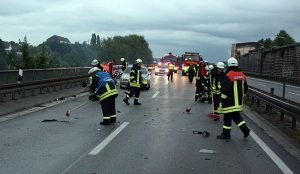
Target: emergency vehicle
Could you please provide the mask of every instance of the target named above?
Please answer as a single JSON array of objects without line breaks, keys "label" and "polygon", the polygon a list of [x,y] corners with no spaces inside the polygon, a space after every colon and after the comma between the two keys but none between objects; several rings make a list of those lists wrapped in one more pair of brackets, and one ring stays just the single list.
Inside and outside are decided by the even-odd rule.
[{"label": "emergency vehicle", "polygon": [[203,60],[202,56],[198,53],[189,52],[185,52],[182,56],[181,58],[182,64],[182,75],[185,76],[186,74],[186,70],[190,64],[191,64],[195,65],[200,63],[204,61]]},{"label": "emergency vehicle", "polygon": [[166,65],[164,66],[168,67],[168,64],[171,63],[175,66],[174,71],[176,74],[177,72],[177,71],[179,68],[179,57],[177,55],[173,55],[170,51],[170,53],[166,54],[162,57],[160,62],[157,64],[162,65]]}]

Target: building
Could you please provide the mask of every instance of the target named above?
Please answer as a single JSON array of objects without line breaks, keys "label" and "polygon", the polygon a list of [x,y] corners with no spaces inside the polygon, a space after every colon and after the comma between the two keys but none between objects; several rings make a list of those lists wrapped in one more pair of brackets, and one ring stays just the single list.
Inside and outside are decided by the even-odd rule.
[{"label": "building", "polygon": [[244,43],[238,43],[232,44],[231,53],[231,57],[237,57],[237,56],[239,53],[241,57],[242,56],[246,54],[250,51],[256,49],[258,43],[256,42],[246,42]]},{"label": "building", "polygon": [[46,40],[48,41],[46,42],[55,42],[64,43],[71,44],[71,43],[68,38],[61,37],[61,36],[54,35]]}]

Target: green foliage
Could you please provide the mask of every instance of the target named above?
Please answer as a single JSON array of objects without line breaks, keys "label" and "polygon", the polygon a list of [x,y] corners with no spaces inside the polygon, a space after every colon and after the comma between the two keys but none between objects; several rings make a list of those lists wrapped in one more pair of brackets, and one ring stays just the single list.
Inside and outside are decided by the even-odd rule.
[{"label": "green foliage", "polygon": [[20,61],[18,61],[16,53],[13,49],[12,51],[8,53],[8,65],[9,69],[14,70],[20,69],[21,68],[21,64]]},{"label": "green foliage", "polygon": [[23,65],[23,69],[35,68],[34,67],[34,62],[33,58],[30,54],[29,47],[29,45],[27,41],[27,37],[25,35],[23,42],[20,43],[21,47]]},{"label": "green foliage", "polygon": [[39,50],[37,54],[35,56],[34,60],[34,64],[35,68],[39,69],[44,68],[49,68],[52,62],[52,59],[50,57],[50,48],[46,45],[41,45]]},{"label": "green foliage", "polygon": [[0,38],[0,70],[6,69],[7,65],[6,64],[5,58],[6,56],[5,47],[3,42]]},{"label": "green foliage", "polygon": [[280,30],[280,31],[276,36],[276,37],[273,42],[272,45],[275,46],[281,46],[295,43],[295,40],[284,30]]},{"label": "green foliage", "polygon": [[129,35],[127,36],[115,36],[112,38],[110,37],[106,39],[101,40],[101,43],[97,48],[99,56],[102,62],[106,62],[114,59],[115,60],[119,63],[120,63],[120,59],[121,57],[125,57],[130,63],[134,63],[137,58],[141,58],[144,62],[145,63],[151,63],[153,58],[152,53],[152,51],[150,50],[148,42],[145,40],[143,36],[135,35]]}]

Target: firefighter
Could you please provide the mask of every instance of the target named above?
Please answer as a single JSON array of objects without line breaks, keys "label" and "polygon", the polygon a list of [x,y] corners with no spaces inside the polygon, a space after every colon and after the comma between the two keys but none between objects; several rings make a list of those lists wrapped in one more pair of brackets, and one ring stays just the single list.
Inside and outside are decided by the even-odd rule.
[{"label": "firefighter", "polygon": [[114,66],[115,62],[114,58],[111,62],[110,60],[107,64],[107,68],[106,66],[107,70],[106,71],[111,74],[112,77],[114,72]]},{"label": "firefighter", "polygon": [[[210,68],[207,64],[207,66],[205,66],[205,72],[204,74],[202,83],[203,89],[202,98],[201,96],[200,101],[204,103],[206,101],[211,102],[210,95],[210,71],[211,73]],[[213,69],[213,66],[212,67]]]},{"label": "firefighter", "polygon": [[115,85],[114,81],[109,73],[101,71],[97,70],[99,71],[95,71],[92,77],[92,83],[90,87],[90,91],[89,100],[96,101],[100,101],[100,104],[102,109],[103,117],[103,121],[99,123],[101,124],[99,125],[109,125],[115,123],[116,123],[116,114],[115,103],[115,99],[118,95],[118,92]]},{"label": "firefighter", "polygon": [[204,66],[204,65],[202,62],[198,64],[197,65],[195,69],[196,69],[196,85],[195,83],[196,88],[195,97],[195,101],[196,101],[201,98],[202,98],[203,88],[203,84],[202,86],[205,71]]},{"label": "firefighter", "polygon": [[127,105],[131,104],[128,102],[129,98],[134,97],[134,105],[140,105],[142,104],[138,102],[140,94],[141,87],[142,81],[141,71],[142,61],[141,59],[137,59],[136,62],[136,64],[134,64],[131,70],[130,75],[129,83],[130,93],[126,95],[126,96],[123,100]]},{"label": "firefighter", "polygon": [[195,69],[193,64],[190,64],[186,71],[187,71],[188,75],[189,82],[192,83],[193,82],[193,78],[195,74]]},{"label": "firefighter", "polygon": [[240,115],[240,113],[243,109],[243,104],[244,94],[247,92],[248,88],[246,80],[246,76],[242,72],[238,70],[238,62],[233,56],[227,60],[228,65],[227,70],[223,79],[221,83],[221,99],[219,111],[223,113],[224,115],[223,132],[216,137],[219,139],[230,139],[231,137],[230,133],[231,129],[231,119],[236,123],[243,133],[245,139],[249,136],[250,130],[247,126],[246,123]]},{"label": "firefighter", "polygon": [[[221,114],[217,111],[220,102],[221,94],[221,82],[223,78],[224,74],[224,72],[225,64],[222,62],[218,62],[216,65],[217,68],[211,72],[211,97],[213,98],[214,114]],[[213,119],[216,121],[217,121],[220,119],[218,118]]]},{"label": "firefighter", "polygon": [[170,77],[171,79],[171,83],[173,79],[173,75],[175,66],[172,62],[168,64],[168,82]]},{"label": "firefighter", "polygon": [[128,66],[128,64],[126,60],[124,59],[126,58],[122,58],[120,59],[122,63],[122,69],[123,73]]}]

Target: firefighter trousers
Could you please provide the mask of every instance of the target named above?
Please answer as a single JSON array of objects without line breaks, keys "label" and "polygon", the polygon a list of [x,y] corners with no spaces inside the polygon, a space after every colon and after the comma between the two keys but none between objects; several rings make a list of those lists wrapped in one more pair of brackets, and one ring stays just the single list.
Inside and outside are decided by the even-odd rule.
[{"label": "firefighter trousers", "polygon": [[225,113],[224,116],[223,133],[224,135],[229,136],[230,136],[231,126],[231,121],[232,119],[239,128],[240,128],[243,133],[246,133],[249,129],[246,124],[246,123],[240,115],[240,112],[232,112],[230,113]]},{"label": "firefighter trousers", "polygon": [[111,96],[101,101],[100,100],[101,109],[102,107],[103,119],[103,123],[115,123],[116,121],[116,116],[115,101],[116,95],[112,96]]},{"label": "firefighter trousers", "polygon": [[168,73],[168,82],[170,77],[171,79],[171,83],[173,79],[173,76],[174,70],[170,69]]},{"label": "firefighter trousers", "polygon": [[130,90],[129,96],[128,94],[127,97],[128,98],[134,97],[134,98],[136,102],[139,98],[140,94],[140,88],[136,87],[132,87],[131,85]]}]

